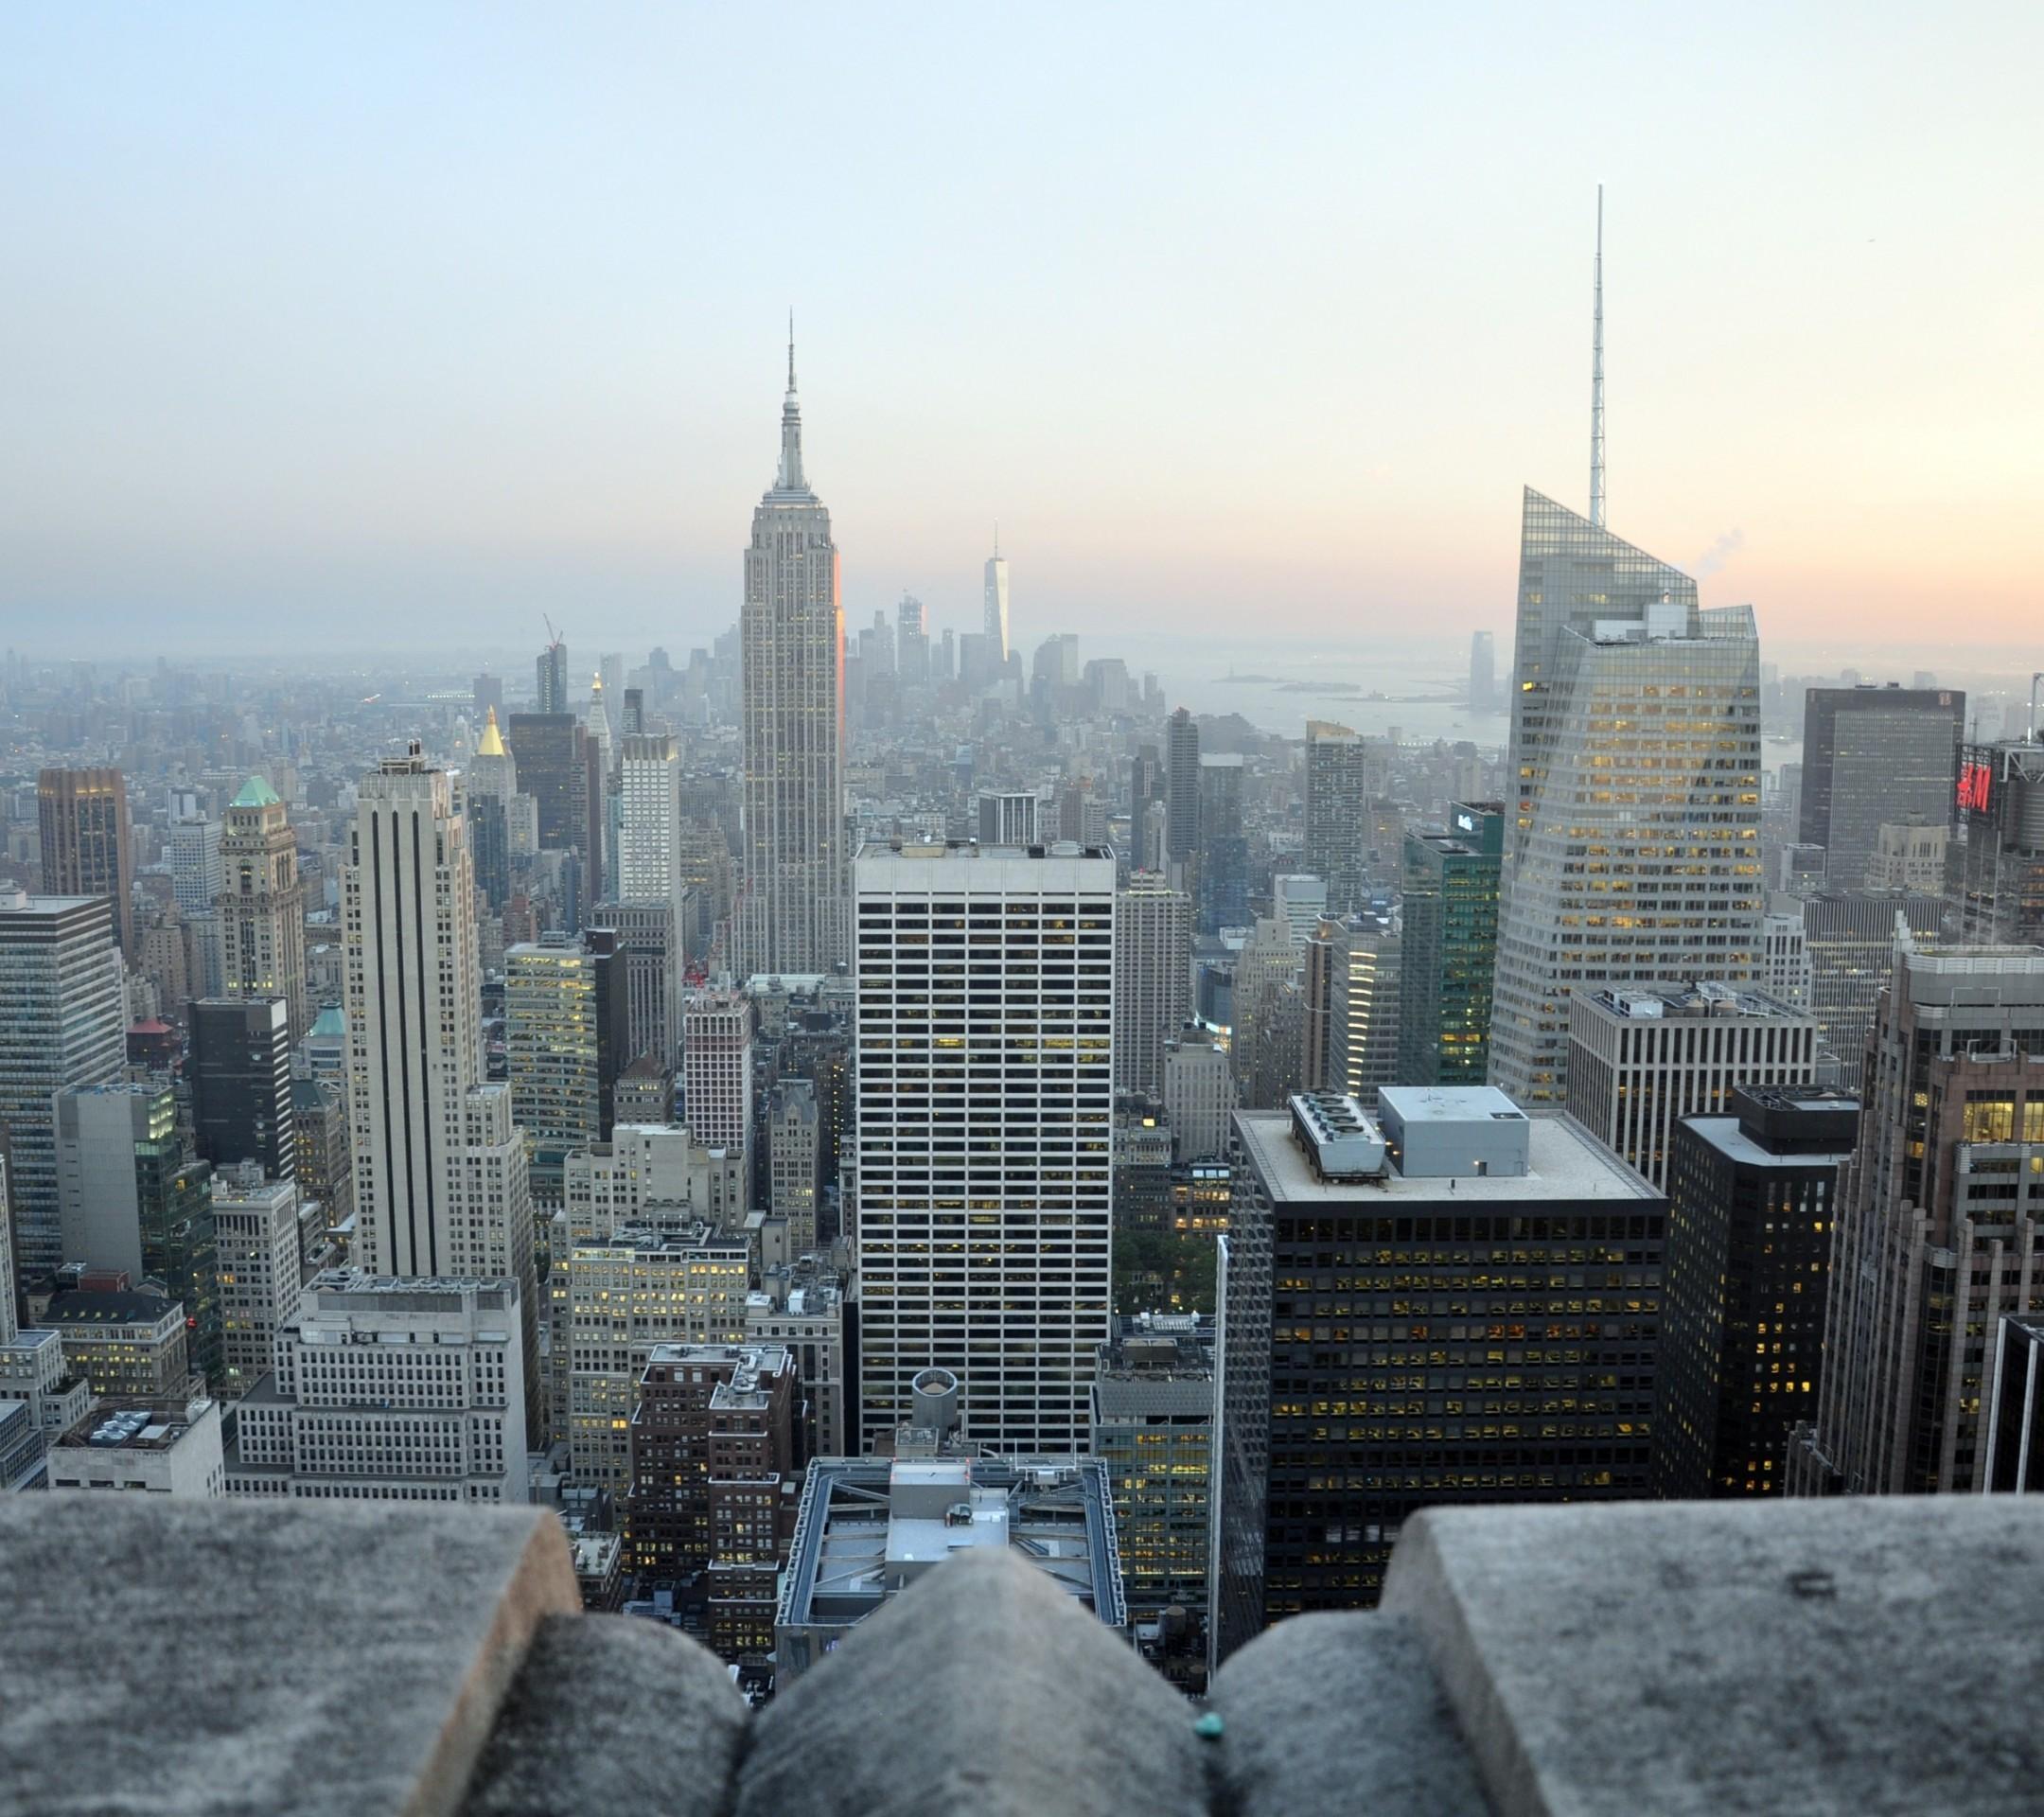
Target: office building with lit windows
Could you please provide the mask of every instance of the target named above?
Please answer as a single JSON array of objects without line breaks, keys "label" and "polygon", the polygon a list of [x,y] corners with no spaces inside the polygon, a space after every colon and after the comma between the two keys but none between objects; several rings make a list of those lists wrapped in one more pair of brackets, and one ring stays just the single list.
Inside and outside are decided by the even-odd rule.
[{"label": "office building with lit windows", "polygon": [[1117,1337],[1100,1348],[1090,1399],[1088,1453],[1107,1465],[1112,1490],[1127,1607],[1138,1622],[1175,1604],[1204,1619],[1207,1598],[1214,1385],[1210,1326],[1190,1315],[1145,1317],[1124,1324]]},{"label": "office building with lit windows", "polygon": [[247,1162],[213,1177],[211,1187],[222,1335],[222,1368],[218,1389],[227,1397],[242,1395],[273,1368],[275,1336],[298,1312],[302,1290],[298,1189],[291,1180],[267,1181],[258,1163]]},{"label": "office building with lit windows", "polygon": [[1526,1106],[1565,1103],[1570,996],[1578,988],[1622,987],[1700,977],[1744,984],[1758,968],[1762,893],[1758,641],[1751,606],[1699,609],[1696,581],[1528,488],[1524,500],[1504,876],[1491,1030],[1490,1080]]},{"label": "office building with lit windows", "polygon": [[1410,1085],[1480,1085],[1488,1076],[1505,820],[1502,804],[1454,803],[1445,830],[1407,832],[1404,842],[1396,1083]]},{"label": "office building with lit windows", "polygon": [[743,1236],[718,1234],[705,1223],[681,1229],[629,1225],[602,1239],[579,1243],[554,1266],[567,1280],[565,1320],[557,1298],[553,1346],[555,1369],[564,1376],[566,1427],[573,1480],[625,1494],[630,1480],[629,1429],[641,1378],[655,1345],[735,1343],[746,1335],[749,1280],[748,1247]]},{"label": "office building with lit windows", "polygon": [[1401,1528],[1419,1508],[1505,1503],[1635,1499],[1648,1492],[1666,1206],[1657,1190],[1563,1116],[1524,1113],[1494,1087],[1384,1087],[1374,1118],[1351,1098],[1295,1096],[1287,1111],[1237,1113],[1238,1168],[1222,1267],[1211,1637],[1216,1665],[1270,1623],[1300,1612],[1374,1607]]},{"label": "office building with lit windows", "polygon": [[514,1119],[527,1138],[532,1196],[536,1205],[552,1208],[562,1203],[564,1160],[569,1152],[603,1140],[610,1134],[616,1080],[628,1062],[626,963],[612,930],[592,928],[578,937],[551,931],[536,943],[520,943],[506,949],[504,998],[506,1064]]},{"label": "office building with lit windows", "polygon": [[1791,1493],[1978,1492],[1987,1485],[1987,1443],[1982,1410],[1990,1390],[1997,1329],[2005,1314],[2044,1312],[2044,947],[1951,947],[1927,952],[1902,945],[1879,1006],[1863,1085],[1859,1141],[1838,1214],[1826,1311],[1824,1368],[1813,1428],[1799,1428],[1788,1460]]},{"label": "office building with lit windows", "polygon": [[1665,1185],[1675,1127],[1682,1117],[1720,1115],[1735,1084],[1808,1084],[1816,1079],[1817,1028],[1812,1016],[1757,992],[1707,980],[1684,986],[1649,990],[1578,991],[1570,1001],[1571,1051],[1566,1108],[1583,1126],[1659,1187]]},{"label": "office building with lit windows", "polygon": [[998,1451],[1075,1453],[1084,1449],[1095,1349],[1109,1335],[1116,863],[1110,851],[1064,844],[1023,848],[905,843],[866,848],[855,862],[855,1127],[861,1365],[859,1429],[869,1446],[901,1424],[903,1390],[919,1369],[946,1368],[960,1379],[965,1438]]},{"label": "office building with lit windows", "polygon": [[1666,1279],[1654,1423],[1654,1491],[1663,1499],[1784,1494],[1788,1441],[1795,1423],[1812,1417],[1823,1362],[1824,1312],[1840,1176],[1856,1142],[1859,1105],[1850,1095],[1794,1085],[1747,1085],[1730,1092],[1723,1115],[1684,1116],[1675,1126],[1669,1173]]}]

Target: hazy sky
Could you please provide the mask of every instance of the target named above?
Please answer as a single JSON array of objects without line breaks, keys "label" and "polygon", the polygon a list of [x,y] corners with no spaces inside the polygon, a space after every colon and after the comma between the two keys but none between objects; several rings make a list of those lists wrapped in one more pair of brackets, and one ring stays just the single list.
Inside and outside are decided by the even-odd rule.
[{"label": "hazy sky", "polygon": [[1025,645],[1054,628],[1121,634],[1133,657],[1170,632],[1374,638],[1509,625],[1521,484],[1584,504],[1594,185],[1606,181],[1611,527],[1684,566],[1718,551],[1705,601],[1753,600],[1773,653],[1923,644],[2044,647],[2043,7],[1536,8],[886,8],[860,6],[35,7],[0,9],[0,639],[39,649],[283,644],[301,607],[318,611],[309,641],[537,644],[542,609],[583,648],[696,643],[734,617],[750,509],[774,468],[785,309],[795,304],[810,477],[833,510],[854,622],[912,589],[942,624],[969,624],[996,517]]}]

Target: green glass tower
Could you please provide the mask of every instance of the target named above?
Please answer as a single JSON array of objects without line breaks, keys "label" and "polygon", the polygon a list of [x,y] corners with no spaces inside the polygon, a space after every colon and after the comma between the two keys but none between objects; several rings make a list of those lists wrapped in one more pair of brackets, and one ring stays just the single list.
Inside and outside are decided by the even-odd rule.
[{"label": "green glass tower", "polygon": [[1491,999],[1498,930],[1505,818],[1503,803],[1452,803],[1446,830],[1408,832],[1404,839],[1402,895],[1403,937],[1396,1084],[1416,1085],[1475,1085],[1485,1082],[1489,1066]]}]

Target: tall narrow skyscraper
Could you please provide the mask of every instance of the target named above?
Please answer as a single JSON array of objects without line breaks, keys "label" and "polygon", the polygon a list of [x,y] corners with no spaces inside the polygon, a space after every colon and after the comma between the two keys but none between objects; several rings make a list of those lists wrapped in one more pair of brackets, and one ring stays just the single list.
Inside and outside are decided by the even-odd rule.
[{"label": "tall narrow skyscraper", "polygon": [[486,1083],[471,858],[446,772],[427,767],[415,744],[408,757],[387,760],[361,784],[343,886],[349,1097],[358,1214],[355,1258],[374,1275],[512,1277],[531,1299],[534,1231],[523,1138],[513,1123],[509,1085]]},{"label": "tall narrow skyscraper", "polygon": [[1163,1091],[1165,1049],[1177,1036],[1190,1014],[1191,904],[1185,891],[1172,889],[1160,875],[1137,872],[1117,898],[1115,997],[1116,1088],[1160,1097]]},{"label": "tall narrow skyscraper", "polygon": [[983,632],[987,642],[990,661],[996,668],[1005,664],[1011,648],[1008,564],[998,550],[998,535],[996,526],[994,552],[985,564]]},{"label": "tall narrow skyscraper", "polygon": [[555,637],[540,652],[536,662],[536,713],[545,714],[568,714],[572,711],[568,701],[567,652],[564,641]]},{"label": "tall narrow skyscraper", "polygon": [[38,779],[39,835],[44,896],[104,896],[112,903],[115,932],[123,954],[132,965],[137,958],[132,899],[132,861],[130,809],[123,772],[118,767],[44,768]]},{"label": "tall narrow skyscraper", "polygon": [[292,1041],[302,1039],[311,1028],[304,947],[304,890],[298,870],[296,838],[280,798],[262,776],[251,776],[227,809],[220,847],[222,876],[217,907],[220,915],[223,953],[222,993],[228,997],[285,1000]]},{"label": "tall narrow skyscraper", "polygon": [[1366,908],[1370,895],[1368,854],[1371,837],[1372,766],[1366,741],[1350,729],[1330,722],[1310,719],[1307,725],[1304,850],[1303,869],[1326,881],[1328,913],[1340,917]]},{"label": "tall narrow skyscraper", "polygon": [[828,973],[846,959],[849,882],[843,823],[843,629],[838,553],[832,539],[829,513],[805,481],[791,333],[778,474],[755,511],[750,546],[745,557],[742,632],[745,867],[735,940],[739,973]]}]

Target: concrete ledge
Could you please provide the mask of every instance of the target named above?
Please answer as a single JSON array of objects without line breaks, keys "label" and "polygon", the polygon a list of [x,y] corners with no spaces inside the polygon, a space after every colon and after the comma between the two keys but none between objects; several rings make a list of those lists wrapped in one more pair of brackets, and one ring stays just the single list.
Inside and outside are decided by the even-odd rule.
[{"label": "concrete ledge", "polygon": [[729,1789],[746,1737],[749,1707],[713,1653],[668,1629],[644,1620],[555,1614],[541,1623],[476,1772],[465,1817],[551,1817],[560,1812],[661,1813],[661,1817],[714,1817],[728,1808]]},{"label": "concrete ledge", "polygon": [[1197,1711],[1046,1577],[1002,1551],[938,1565],[752,1718],[714,1657],[662,1627],[582,1613],[559,1523],[550,1512],[376,1504],[192,1502],[147,1494],[0,1497],[0,1817],[142,1811],[307,1817],[527,1817],[586,1811],[717,1817],[972,1813],[972,1817],[1304,1817],[1326,1810],[1383,1817],[1622,1817],[1732,1813],[2014,1813],[2044,1808],[2044,1731],[2035,1714],[2044,1650],[2044,1497],[1489,1508],[1424,1515],[1407,1526],[1378,1614],[1299,1617],[1244,1648],[1214,1681],[1218,1739],[1195,1734]]},{"label": "concrete ledge", "polygon": [[1500,1813],[1824,1813],[2030,1812],[2044,1805],[2044,1738],[2035,1699],[2044,1647],[2034,1614],[2044,1603],[2044,1505],[2037,1497],[1955,1497],[1523,1508],[1428,1512],[1407,1526],[1394,1556],[1383,1605],[1418,1632],[1473,1751],[1494,1809]]},{"label": "concrete ledge", "polygon": [[1370,1817],[1484,1817],[1489,1810],[1473,1762],[1418,1635],[1409,1623],[1395,1616],[1314,1614],[1284,1621],[1235,1655],[1214,1680],[1209,1702],[1225,1722],[1215,1752],[1239,1817],[1302,1817],[1303,1813],[1366,1809]]},{"label": "concrete ledge", "polygon": [[134,1810],[212,1813],[292,1811],[295,1817],[427,1817],[458,1809],[473,1767],[539,1616],[579,1609],[578,1592],[559,1522],[546,1512],[379,1504],[253,1505],[143,1494],[0,1496],[0,1810],[53,1814]]},{"label": "concrete ledge", "polygon": [[1190,1704],[1043,1575],[1002,1551],[961,1555],[933,1570],[774,1700],[755,1722],[753,1746],[739,1772],[737,1817],[834,1817],[848,1810],[916,1817],[1197,1817],[1206,1810],[1206,1767]]}]

